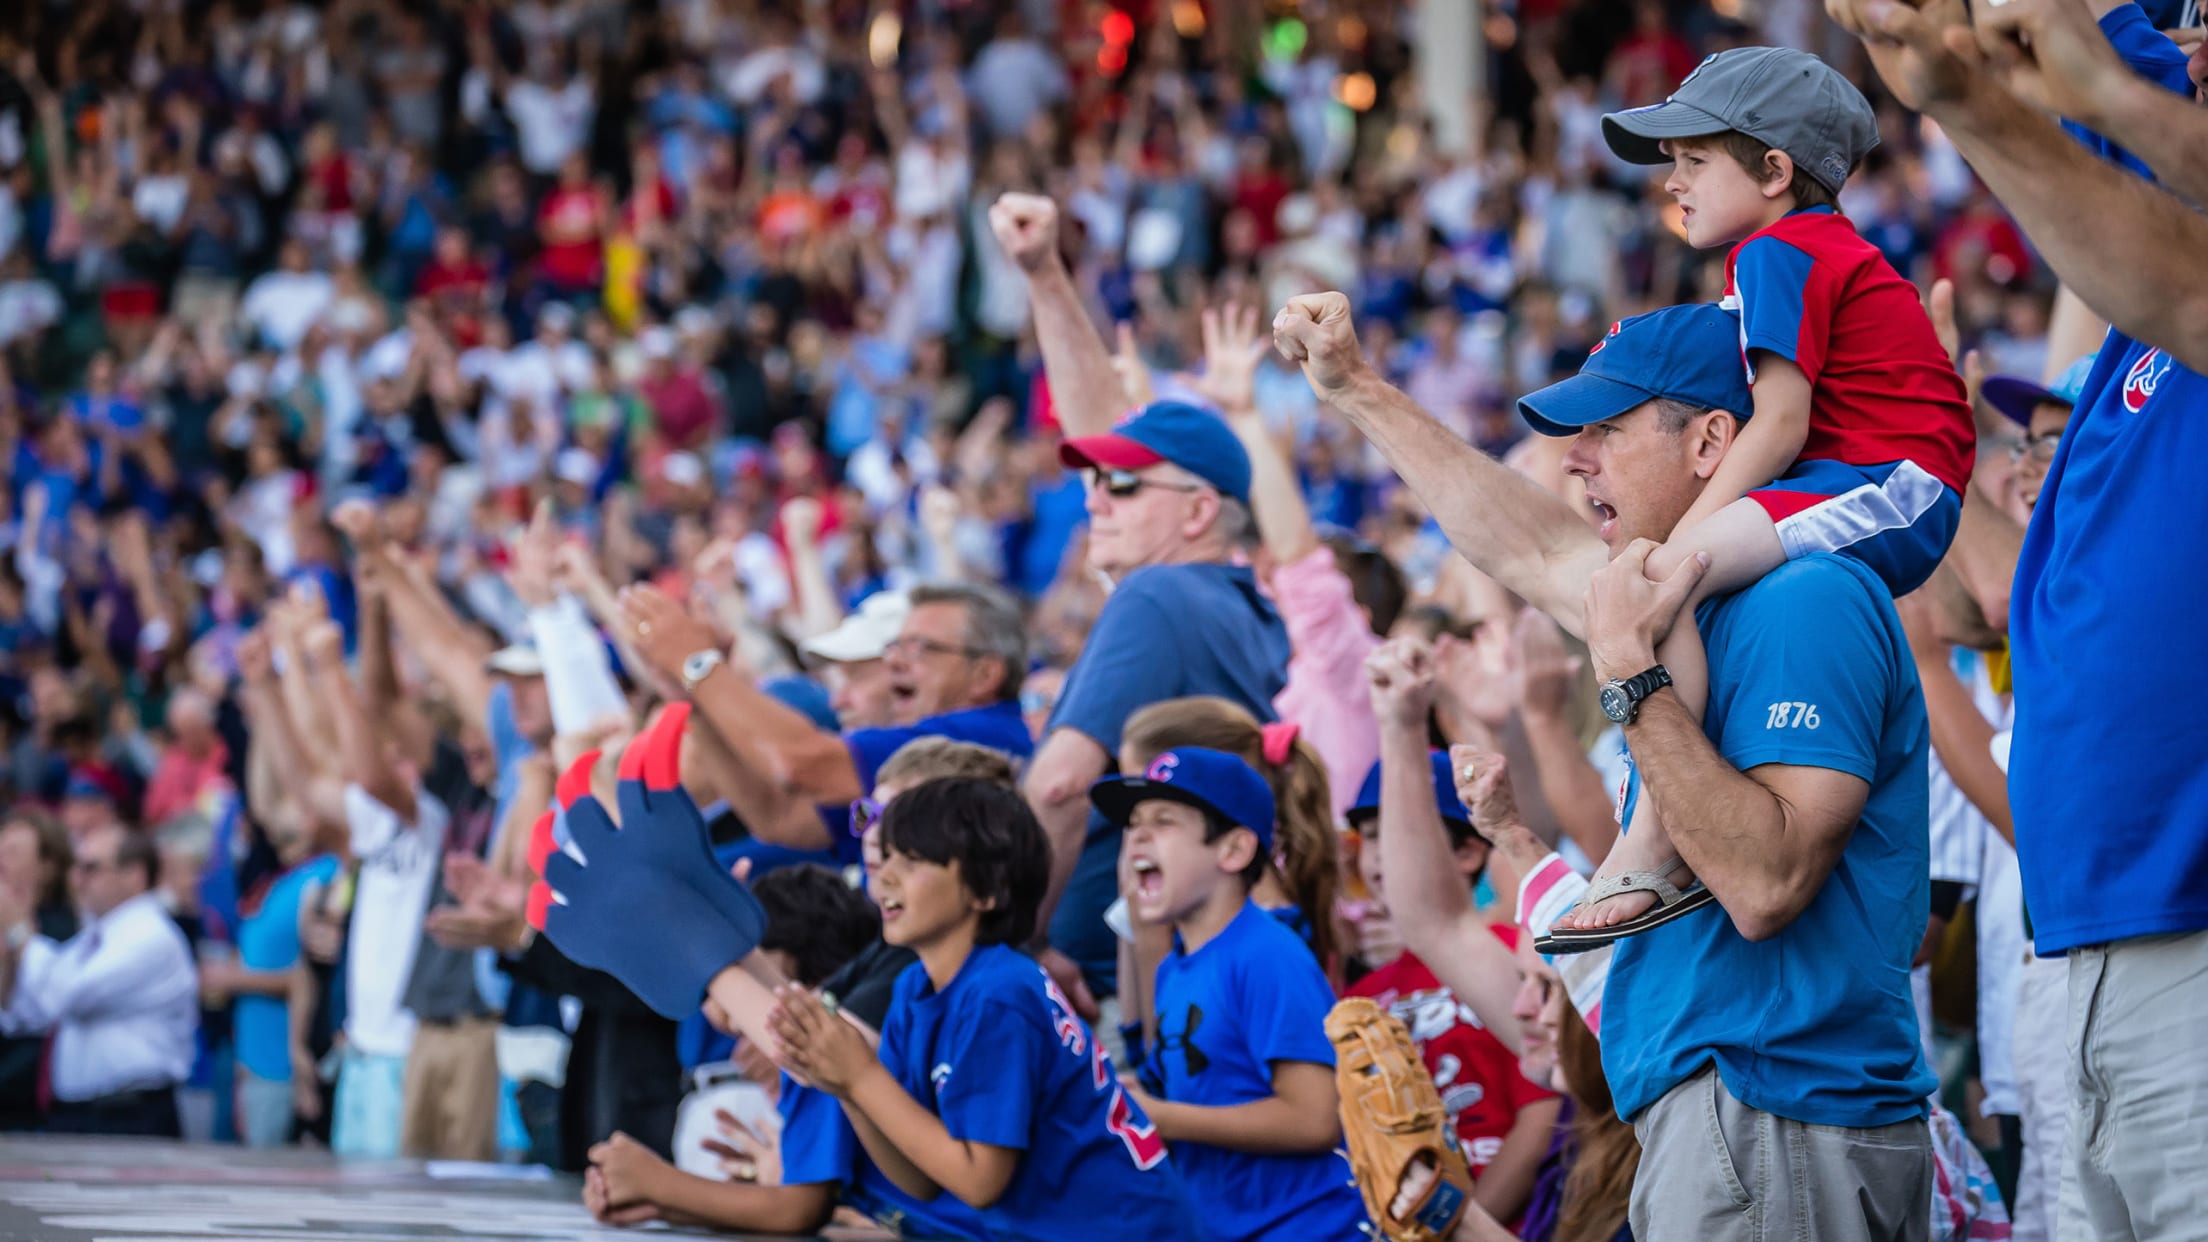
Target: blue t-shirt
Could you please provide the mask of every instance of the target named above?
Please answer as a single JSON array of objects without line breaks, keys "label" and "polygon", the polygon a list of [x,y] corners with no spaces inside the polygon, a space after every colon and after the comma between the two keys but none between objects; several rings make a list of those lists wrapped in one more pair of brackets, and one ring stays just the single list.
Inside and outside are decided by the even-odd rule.
[{"label": "blue t-shirt", "polygon": [[[1769,763],[1847,772],[1870,784],[1866,805],[1830,877],[1792,925],[1760,943],[1743,939],[1721,909],[1709,909],[1618,942],[1603,1010],[1602,1052],[1620,1116],[1629,1119],[1713,1061],[1728,1091],[1748,1106],[1804,1123],[1871,1128],[1926,1115],[1926,1097],[1937,1085],[1922,1056],[1908,976],[1929,915],[1928,726],[1915,668],[1886,588],[1857,560],[1821,554],[1789,562],[1739,593],[1705,603],[1696,615],[1712,674],[1705,729],[1723,758],[1742,773]],[[1640,793],[1637,768],[1630,777],[1625,823]]]},{"label": "blue t-shirt", "polygon": [[[1024,763],[1033,754],[1033,740],[1016,699],[927,717],[911,725],[852,730],[843,736],[863,790],[872,790],[880,767],[904,745],[925,737],[938,736],[997,749]],[[849,831],[849,807],[822,807],[823,817],[830,829],[832,847],[840,861],[847,865],[860,862],[860,840]]]},{"label": "blue t-shirt", "polygon": [[[322,855],[289,870],[273,880],[256,911],[241,918],[236,932],[240,965],[249,971],[287,971],[297,963],[301,947],[298,929],[301,902],[308,886],[328,885],[340,871],[340,862],[334,855]],[[287,1000],[281,997],[242,992],[235,1000],[233,1022],[236,1056],[249,1072],[264,1080],[289,1081],[291,1073]]]},{"label": "blue t-shirt", "polygon": [[782,1078],[778,1107],[782,1122],[780,1145],[783,1185],[835,1184],[841,1203],[860,1211],[900,1238],[963,1239],[985,1242],[989,1235],[980,1213],[947,1192],[925,1203],[901,1191],[866,1153],[838,1100],[826,1093],[797,1083],[786,1075]]},{"label": "blue t-shirt", "polygon": [[[2112,331],[2083,387],[2027,528],[2014,587],[2011,620],[2016,715],[2009,784],[2024,893],[2039,953],[2050,954],[2100,942],[2208,929],[2208,755],[2198,727],[2173,714],[2169,679],[2151,676],[2139,653],[2165,645],[2173,619],[2196,618],[2208,610],[2207,535],[2186,508],[2198,488],[2189,466],[2208,452],[2208,380],[2154,348]],[[2110,40],[2140,74],[2188,94],[2183,55],[2132,4],[2101,19]],[[2106,141],[2085,135],[2105,157],[2118,155]]]},{"label": "blue t-shirt", "polygon": [[[1116,760],[1125,723],[1138,709],[1163,700],[1198,695],[1225,697],[1267,723],[1275,719],[1272,702],[1284,686],[1290,649],[1286,628],[1248,567],[1222,564],[1187,564],[1142,567],[1125,576],[1107,600],[1075,666],[1069,671],[1048,729],[1071,728],[1089,737]],[[1052,921],[1050,941],[1080,964],[1092,987],[1102,994],[1114,992],[1118,941],[1101,916],[1117,897],[1118,829],[1092,811],[1084,852]]]},{"label": "blue t-shirt", "polygon": [[[1336,1058],[1323,1026],[1334,999],[1324,975],[1293,931],[1254,904],[1247,902],[1226,928],[1192,954],[1178,941],[1157,972],[1158,1047],[1151,1054],[1148,1076],[1167,1100],[1213,1108],[1245,1104],[1272,1096],[1275,1063],[1300,1061],[1332,1068]],[[1174,1159],[1195,1198],[1205,1205],[1205,1224],[1221,1239],[1354,1239],[1367,1218],[1350,1168],[1338,1151],[1303,1154],[1256,1153],[1179,1140],[1174,1145]]]},{"label": "blue t-shirt", "polygon": [[947,987],[937,992],[922,964],[913,964],[898,979],[880,1045],[880,1058],[909,1094],[940,1117],[952,1138],[1018,1150],[1023,1156],[1002,1198],[980,1213],[992,1239],[1117,1240],[1126,1238],[1191,1239],[1203,1236],[1194,1207],[1152,1124],[1119,1085],[1106,1052],[1036,962],[1001,944],[976,948]]}]

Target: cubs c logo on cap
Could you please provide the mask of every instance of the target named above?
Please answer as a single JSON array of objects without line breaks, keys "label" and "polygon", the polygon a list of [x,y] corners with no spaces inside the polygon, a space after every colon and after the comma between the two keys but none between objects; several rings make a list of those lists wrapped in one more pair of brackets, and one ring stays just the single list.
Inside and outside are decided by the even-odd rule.
[{"label": "cubs c logo on cap", "polygon": [[1178,756],[1169,750],[1161,754],[1154,759],[1145,772],[1146,779],[1163,783],[1171,783],[1180,761]]},{"label": "cubs c logo on cap", "polygon": [[1590,350],[1589,355],[1591,357],[1599,353],[1606,347],[1609,338],[1618,335],[1622,326],[1622,320],[1613,323],[1603,338],[1598,340]]}]

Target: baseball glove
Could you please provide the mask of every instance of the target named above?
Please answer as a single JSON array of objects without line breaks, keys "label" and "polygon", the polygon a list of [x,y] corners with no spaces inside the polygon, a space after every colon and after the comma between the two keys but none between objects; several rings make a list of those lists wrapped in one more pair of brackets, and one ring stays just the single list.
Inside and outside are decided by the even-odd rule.
[{"label": "baseball glove", "polygon": [[1448,1237],[1469,1202],[1471,1179],[1462,1149],[1434,1084],[1405,1025],[1369,998],[1345,998],[1333,1008],[1324,1026],[1336,1051],[1338,1091],[1349,1160],[1372,1222],[1390,1242],[1437,1242]]}]

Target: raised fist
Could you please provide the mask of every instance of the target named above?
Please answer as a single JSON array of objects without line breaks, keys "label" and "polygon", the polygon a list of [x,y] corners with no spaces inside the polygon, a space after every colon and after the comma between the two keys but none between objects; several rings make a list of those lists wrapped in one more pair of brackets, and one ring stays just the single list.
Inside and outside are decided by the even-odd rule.
[{"label": "raised fist", "polygon": [[1316,393],[1324,399],[1340,392],[1369,371],[1354,330],[1349,299],[1339,291],[1294,297],[1281,309],[1273,324],[1275,346],[1285,358],[1300,365]]},{"label": "raised fist", "polygon": [[989,223],[999,245],[1027,273],[1032,274],[1058,259],[1058,210],[1054,201],[1045,196],[1006,192],[989,210]]}]

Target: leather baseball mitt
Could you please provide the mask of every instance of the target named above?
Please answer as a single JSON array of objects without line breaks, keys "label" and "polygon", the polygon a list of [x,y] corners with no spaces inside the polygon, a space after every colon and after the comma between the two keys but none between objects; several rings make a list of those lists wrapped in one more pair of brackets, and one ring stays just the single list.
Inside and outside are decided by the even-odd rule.
[{"label": "leather baseball mitt", "polygon": [[1448,1237],[1469,1202],[1471,1179],[1462,1149],[1434,1084],[1405,1025],[1367,997],[1340,1000],[1325,1022],[1326,1032],[1336,1051],[1338,1091],[1349,1160],[1372,1222],[1390,1242],[1437,1242]]}]

